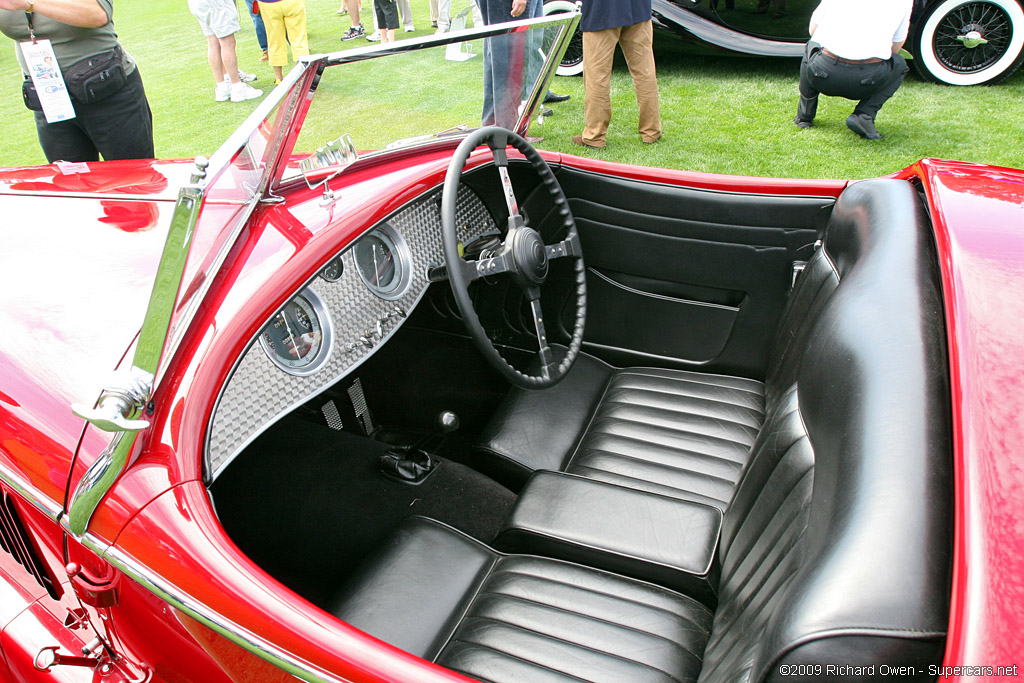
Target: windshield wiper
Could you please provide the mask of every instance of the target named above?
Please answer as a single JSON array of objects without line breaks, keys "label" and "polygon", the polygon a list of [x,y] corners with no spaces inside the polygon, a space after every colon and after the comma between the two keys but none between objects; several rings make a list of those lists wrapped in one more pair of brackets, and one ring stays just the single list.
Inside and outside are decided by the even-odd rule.
[{"label": "windshield wiper", "polygon": [[405,138],[394,141],[386,145],[386,149],[390,150],[433,140],[457,136],[469,130],[469,125],[462,123],[439,132],[423,135]]}]

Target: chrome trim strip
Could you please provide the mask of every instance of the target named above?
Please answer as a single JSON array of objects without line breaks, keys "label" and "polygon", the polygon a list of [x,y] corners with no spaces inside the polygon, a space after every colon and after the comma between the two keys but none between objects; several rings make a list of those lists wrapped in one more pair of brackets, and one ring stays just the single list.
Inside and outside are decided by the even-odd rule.
[{"label": "chrome trim strip", "polygon": [[30,504],[38,511],[53,521],[57,523],[63,513],[63,506],[42,495],[40,491],[25,480],[18,474],[11,470],[5,465],[0,462],[0,480],[9,488]]},{"label": "chrome trim strip", "polygon": [[167,196],[136,194],[61,192],[54,191],[0,190],[0,196],[26,196],[108,200],[131,201],[176,202],[176,196]]},{"label": "chrome trim strip", "polygon": [[351,683],[346,679],[334,676],[320,670],[288,653],[242,627],[230,621],[152,573],[131,556],[116,547],[107,545],[87,533],[81,538],[84,544],[103,559],[144,588],[174,608],[179,610],[244,649],[301,680],[313,683]]}]

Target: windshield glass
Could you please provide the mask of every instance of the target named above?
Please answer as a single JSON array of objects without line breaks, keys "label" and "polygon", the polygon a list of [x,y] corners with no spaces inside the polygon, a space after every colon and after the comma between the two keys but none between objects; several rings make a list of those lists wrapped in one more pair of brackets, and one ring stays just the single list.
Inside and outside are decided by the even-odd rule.
[{"label": "windshield glass", "polygon": [[[294,155],[311,154],[347,133],[361,158],[393,149],[430,142],[439,138],[461,136],[482,125],[496,125],[525,134],[532,114],[562,53],[568,26],[577,15],[565,14],[549,19],[542,18],[421,39],[336,53],[323,58],[326,65],[294,146]],[[403,73],[402,88],[382,89],[378,84],[392,80],[385,75]],[[293,162],[282,176],[286,181],[300,172]]]}]

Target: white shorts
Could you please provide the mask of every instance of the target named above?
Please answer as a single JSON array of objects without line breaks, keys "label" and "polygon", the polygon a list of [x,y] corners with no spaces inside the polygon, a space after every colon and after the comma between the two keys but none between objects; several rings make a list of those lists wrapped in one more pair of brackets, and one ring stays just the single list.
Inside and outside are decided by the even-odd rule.
[{"label": "white shorts", "polygon": [[234,0],[188,0],[189,9],[199,22],[202,28],[204,35],[222,38],[233,34],[240,30],[238,11]]}]

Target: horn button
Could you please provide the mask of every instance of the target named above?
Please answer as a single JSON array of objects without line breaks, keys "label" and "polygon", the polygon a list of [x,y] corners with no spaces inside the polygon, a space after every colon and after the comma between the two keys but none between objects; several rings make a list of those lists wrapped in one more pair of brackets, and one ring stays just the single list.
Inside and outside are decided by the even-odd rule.
[{"label": "horn button", "polygon": [[548,270],[548,260],[545,246],[539,234],[531,228],[527,227],[517,228],[513,238],[512,253],[515,264],[515,270],[524,281],[531,285],[539,285],[544,283]]}]

